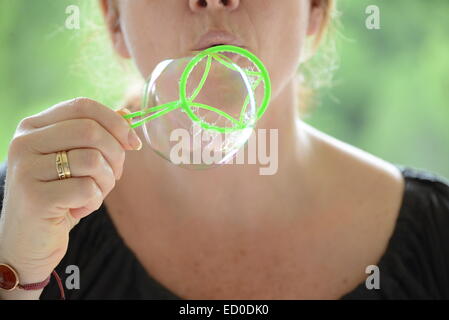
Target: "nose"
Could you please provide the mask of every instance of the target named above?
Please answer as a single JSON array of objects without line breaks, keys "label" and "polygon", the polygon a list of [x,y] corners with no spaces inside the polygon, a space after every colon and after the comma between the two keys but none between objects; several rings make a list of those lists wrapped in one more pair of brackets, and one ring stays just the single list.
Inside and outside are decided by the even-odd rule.
[{"label": "nose", "polygon": [[240,0],[189,0],[189,5],[192,11],[197,12],[213,10],[221,10],[223,9],[231,11],[236,9],[239,6]]}]

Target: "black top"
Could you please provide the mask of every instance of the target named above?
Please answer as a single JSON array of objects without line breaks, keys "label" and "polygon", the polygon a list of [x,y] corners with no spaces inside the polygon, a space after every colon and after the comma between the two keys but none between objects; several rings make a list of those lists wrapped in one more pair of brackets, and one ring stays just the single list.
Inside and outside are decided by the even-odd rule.
[{"label": "black top", "polygon": [[[402,203],[394,231],[389,241],[387,249],[377,265],[380,271],[380,289],[367,290],[364,281],[356,289],[345,295],[342,299],[449,299],[449,182],[431,173],[407,167],[399,166],[406,182]],[[56,269],[64,282],[74,272],[65,270],[70,265],[78,265],[80,272],[80,289],[65,290],[67,299],[180,299],[148,274],[132,252],[126,245],[118,233],[105,207],[103,205],[98,211],[83,219],[71,232],[67,253]],[[59,292],[56,282],[53,278],[43,292],[40,299],[59,299]],[[0,209],[2,204],[5,167],[0,169]]]}]

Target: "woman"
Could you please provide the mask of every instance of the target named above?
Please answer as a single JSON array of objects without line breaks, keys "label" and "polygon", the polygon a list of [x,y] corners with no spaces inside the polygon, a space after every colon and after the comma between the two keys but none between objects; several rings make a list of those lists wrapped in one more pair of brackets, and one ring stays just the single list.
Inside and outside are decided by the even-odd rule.
[{"label": "woman", "polygon": [[[101,4],[115,51],[125,59],[132,59],[145,78],[164,57],[191,53],[200,37],[219,30],[237,39],[265,63],[272,77],[273,99],[258,128],[279,129],[279,162],[277,175],[261,176],[255,166],[231,165],[204,171],[189,171],[172,166],[141,144],[141,132],[130,130],[126,121],[116,113],[94,101],[83,98],[61,103],[21,122],[9,150],[0,225],[0,262],[16,270],[20,284],[38,284],[32,291],[18,287],[11,291],[0,290],[0,299],[58,299],[57,282],[43,283],[55,269],[63,277],[70,277],[74,266],[78,267],[80,278],[79,288],[65,291],[68,299],[115,298],[158,299],[162,298],[223,299],[449,298],[449,239],[445,230],[449,225],[449,186],[430,174],[391,164],[328,136],[305,124],[297,115],[295,71],[304,54],[304,44],[307,37],[319,38],[328,22],[333,0],[246,1],[242,0],[191,0],[187,1],[101,0]],[[372,265],[379,267],[380,286],[370,290],[364,283]],[[70,171],[60,177],[55,169],[55,158],[64,155],[66,150]]]}]

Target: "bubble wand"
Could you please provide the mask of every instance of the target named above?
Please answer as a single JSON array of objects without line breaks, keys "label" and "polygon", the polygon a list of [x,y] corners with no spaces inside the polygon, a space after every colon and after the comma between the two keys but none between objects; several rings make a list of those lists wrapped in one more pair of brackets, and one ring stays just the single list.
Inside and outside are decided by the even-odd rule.
[{"label": "bubble wand", "polygon": [[[179,87],[179,100],[152,107],[122,116],[127,120],[139,117],[146,117],[131,124],[131,128],[136,128],[144,124],[149,121],[159,118],[174,110],[181,108],[190,119],[204,129],[211,130],[221,133],[225,133],[252,128],[265,112],[271,99],[271,83],[268,71],[264,65],[254,54],[243,48],[229,45],[222,45],[209,48],[199,53],[189,62],[180,78]],[[212,106],[194,102],[206,82],[212,63],[212,58],[231,70],[236,71],[245,76],[245,82],[248,81],[248,77],[254,77],[257,79],[251,84],[247,83],[252,91],[245,100],[238,120],[227,113]],[[212,125],[202,120],[193,112],[192,107],[208,110],[214,112],[227,119],[233,124],[233,127],[223,127]],[[187,82],[191,73],[198,63],[207,58],[206,66],[202,77],[197,88],[194,91],[191,97],[187,97]],[[264,95],[261,104],[257,110],[255,118],[245,121],[244,117],[247,107],[250,102],[254,102],[254,92],[262,82],[264,86]],[[230,52],[243,56],[253,63],[260,71],[244,70],[221,52]],[[148,98],[145,94],[142,102],[143,106],[147,106]],[[147,81],[144,91],[146,93],[150,85],[150,81]]]}]

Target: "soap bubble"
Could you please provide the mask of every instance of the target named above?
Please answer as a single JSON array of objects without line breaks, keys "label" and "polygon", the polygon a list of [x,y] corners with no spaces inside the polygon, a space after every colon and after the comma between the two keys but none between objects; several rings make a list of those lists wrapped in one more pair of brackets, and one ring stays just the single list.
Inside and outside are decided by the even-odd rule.
[{"label": "soap bubble", "polygon": [[188,57],[166,60],[159,63],[153,71],[146,84],[140,117],[146,140],[155,152],[172,163],[180,166],[197,169],[205,168],[223,164],[230,161],[249,139],[261,113],[260,108],[267,99],[266,84],[263,79],[261,70],[247,57],[234,52],[226,51],[229,46],[221,46],[222,50],[216,47]]}]

